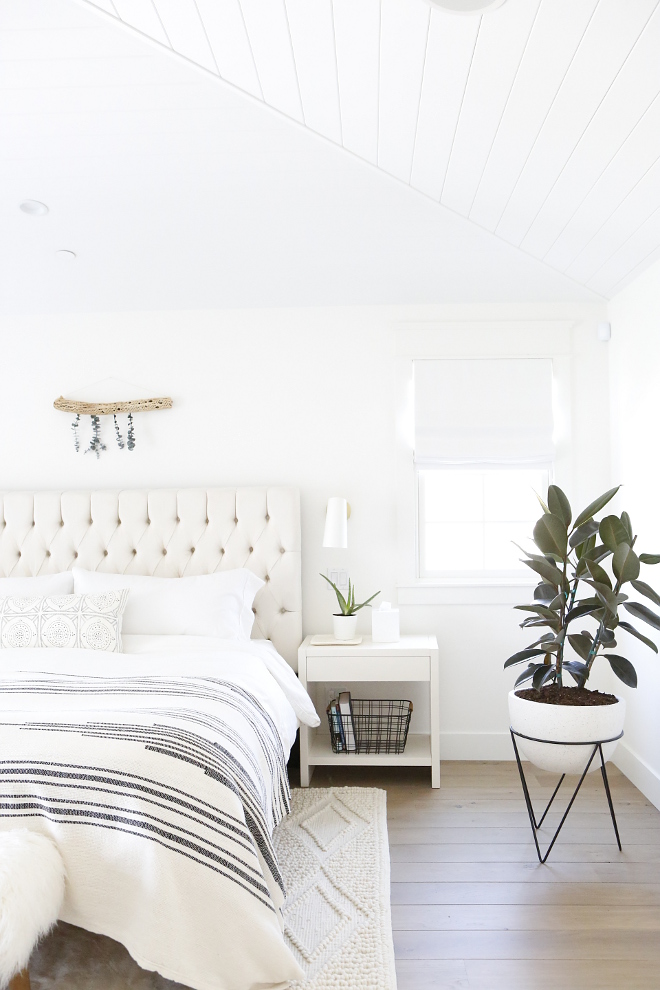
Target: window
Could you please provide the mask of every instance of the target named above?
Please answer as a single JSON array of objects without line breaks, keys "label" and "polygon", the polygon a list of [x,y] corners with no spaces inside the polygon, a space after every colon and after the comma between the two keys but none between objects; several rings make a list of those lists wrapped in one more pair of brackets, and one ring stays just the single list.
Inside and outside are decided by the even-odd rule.
[{"label": "window", "polygon": [[540,513],[540,506],[534,492],[545,493],[548,482],[548,471],[540,468],[509,468],[463,469],[450,468],[423,469],[418,472],[420,577],[471,576],[518,574],[527,569],[520,561],[521,553],[514,543],[525,546],[533,525]]},{"label": "window", "polygon": [[414,365],[415,413],[415,467],[418,501],[418,575],[422,578],[458,576],[464,577],[517,576],[526,571],[515,543],[524,545],[541,510],[535,493],[544,494],[551,476],[553,455],[552,362],[546,359],[474,360],[415,360]]}]

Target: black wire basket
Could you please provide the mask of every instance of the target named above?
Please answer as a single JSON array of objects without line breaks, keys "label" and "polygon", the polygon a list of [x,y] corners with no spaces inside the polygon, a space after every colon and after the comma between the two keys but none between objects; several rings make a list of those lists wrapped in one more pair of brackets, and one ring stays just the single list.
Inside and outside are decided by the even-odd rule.
[{"label": "black wire basket", "polygon": [[413,703],[408,700],[381,700],[351,699],[351,715],[339,714],[328,707],[327,712],[333,752],[351,754],[399,754],[404,752],[408,734],[413,707]]}]

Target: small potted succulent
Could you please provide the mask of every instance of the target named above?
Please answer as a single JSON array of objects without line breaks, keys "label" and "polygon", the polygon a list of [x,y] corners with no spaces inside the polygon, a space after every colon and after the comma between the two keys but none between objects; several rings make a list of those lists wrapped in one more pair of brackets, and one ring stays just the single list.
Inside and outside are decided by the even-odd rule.
[{"label": "small potted succulent", "polygon": [[[581,773],[592,750],[586,742],[617,737],[624,727],[625,701],[616,695],[592,691],[586,687],[596,659],[603,658],[622,682],[632,689],[638,685],[634,665],[618,651],[617,640],[621,633],[636,639],[658,654],[657,645],[627,620],[620,610],[660,631],[660,616],[641,602],[631,600],[624,587],[660,606],[660,597],[640,576],[642,565],[660,564],[660,554],[636,553],[636,539],[628,513],[604,516],[599,522],[595,518],[619,490],[615,487],[595,500],[573,520],[570,503],[561,488],[549,486],[546,503],[541,500],[543,514],[534,527],[533,540],[540,554],[524,552],[524,563],[540,576],[533,603],[515,607],[530,614],[520,625],[541,634],[537,640],[505,661],[505,668],[528,662],[509,695],[509,710],[512,729],[526,736],[558,742],[585,742],[585,746],[549,745],[518,737],[517,742],[522,754],[539,768],[564,773]],[[617,742],[602,747],[605,760],[612,755]],[[599,760],[594,760],[589,770],[599,769]]]},{"label": "small potted succulent", "polygon": [[349,580],[347,597],[343,596],[336,584],[325,575],[319,575],[330,584],[336,594],[340,612],[333,614],[333,634],[335,639],[339,641],[346,641],[355,638],[357,625],[357,612],[370,604],[380,592],[380,590],[362,603],[356,604],[354,587]]}]

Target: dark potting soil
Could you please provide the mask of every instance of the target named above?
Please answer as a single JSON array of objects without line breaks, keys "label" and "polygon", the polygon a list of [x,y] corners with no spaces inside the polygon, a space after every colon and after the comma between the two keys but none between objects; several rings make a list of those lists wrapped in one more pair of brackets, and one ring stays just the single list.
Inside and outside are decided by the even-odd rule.
[{"label": "dark potting soil", "polygon": [[546,704],[570,706],[601,706],[615,704],[618,700],[614,695],[584,688],[570,687],[559,687],[555,685],[549,685],[538,690],[533,688],[522,689],[515,692],[517,696],[525,700]]}]

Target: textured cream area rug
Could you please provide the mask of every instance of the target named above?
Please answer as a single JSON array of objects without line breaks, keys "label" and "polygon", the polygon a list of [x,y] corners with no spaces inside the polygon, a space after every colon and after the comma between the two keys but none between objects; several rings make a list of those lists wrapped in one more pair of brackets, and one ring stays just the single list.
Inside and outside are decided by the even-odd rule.
[{"label": "textured cream area rug", "polygon": [[[288,890],[284,914],[285,936],[307,976],[303,983],[295,984],[296,990],[397,990],[390,911],[390,874],[385,791],[372,788],[294,789],[292,813],[275,831],[275,845]],[[30,967],[33,990],[186,990],[179,985],[138,967],[123,947],[110,939],[62,923],[35,951]]]}]

